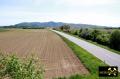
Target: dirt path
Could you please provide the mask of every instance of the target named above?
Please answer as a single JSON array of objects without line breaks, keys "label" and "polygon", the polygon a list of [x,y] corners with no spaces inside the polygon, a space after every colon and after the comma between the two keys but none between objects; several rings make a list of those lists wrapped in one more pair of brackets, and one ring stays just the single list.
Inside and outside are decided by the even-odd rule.
[{"label": "dirt path", "polygon": [[1,51],[3,51],[9,54],[13,54],[12,53],[16,54],[20,57],[26,57],[31,55],[31,53],[33,54],[40,59],[40,62],[44,65],[45,71],[45,77],[46,79],[54,77],[64,76],[68,76],[74,74],[88,74],[89,72],[87,70],[79,60],[74,54],[71,49],[67,46],[59,36],[52,32],[47,30],[14,30],[12,31],[5,32],[0,33],[0,47]]}]

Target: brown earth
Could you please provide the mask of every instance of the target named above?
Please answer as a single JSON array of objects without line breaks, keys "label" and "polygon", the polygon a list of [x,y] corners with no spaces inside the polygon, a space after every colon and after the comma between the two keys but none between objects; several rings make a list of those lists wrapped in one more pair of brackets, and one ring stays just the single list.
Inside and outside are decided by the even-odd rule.
[{"label": "brown earth", "polygon": [[0,50],[7,53],[8,54],[16,54],[17,56],[25,58],[33,54],[37,57],[36,58],[40,59],[40,62],[44,65],[45,71],[45,77],[46,79],[55,77],[66,76],[77,74],[87,74],[89,73],[88,70],[87,70],[76,56],[63,40],[56,34],[48,30],[11,30],[13,31],[1,32],[0,35]]}]

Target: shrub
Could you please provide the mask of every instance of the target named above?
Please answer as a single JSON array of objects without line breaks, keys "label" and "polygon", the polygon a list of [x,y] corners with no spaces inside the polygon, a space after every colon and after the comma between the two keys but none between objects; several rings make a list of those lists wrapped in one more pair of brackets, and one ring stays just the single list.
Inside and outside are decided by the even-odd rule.
[{"label": "shrub", "polygon": [[81,28],[78,33],[78,36],[81,37],[81,32],[82,34],[83,29]]},{"label": "shrub", "polygon": [[65,28],[62,26],[60,26],[59,29],[62,30]]},{"label": "shrub", "polygon": [[73,35],[74,33],[74,35],[78,35],[78,31],[76,31],[78,30],[74,31]]},{"label": "shrub", "polygon": [[92,32],[90,30],[86,29],[82,31],[80,35],[80,37],[84,38],[89,40],[92,39],[92,33],[91,35]]},{"label": "shrub", "polygon": [[79,31],[80,34],[83,30],[82,27]]},{"label": "shrub", "polygon": [[92,36],[92,40],[95,41],[96,41],[96,37],[102,33],[98,30],[94,30],[91,34]]},{"label": "shrub", "polygon": [[115,30],[111,35],[110,40],[110,46],[115,49],[120,50],[120,31],[119,30]]},{"label": "shrub", "polygon": [[70,25],[65,24],[65,25],[59,27],[60,29],[61,30],[67,32],[71,31],[70,30]]},{"label": "shrub", "polygon": [[101,34],[96,37],[96,42],[97,42],[104,45],[109,45],[109,37],[110,39],[109,34]]},{"label": "shrub", "polygon": [[35,64],[36,61],[32,58],[27,62],[23,62],[18,58],[15,56],[11,56],[5,57],[7,56],[0,55],[0,79],[5,79],[3,78],[7,79],[5,78],[12,79],[43,79],[43,69]]}]

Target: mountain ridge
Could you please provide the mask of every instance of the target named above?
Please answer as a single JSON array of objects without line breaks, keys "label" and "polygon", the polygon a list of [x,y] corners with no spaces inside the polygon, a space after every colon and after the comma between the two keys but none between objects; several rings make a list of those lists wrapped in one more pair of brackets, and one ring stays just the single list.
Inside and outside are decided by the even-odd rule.
[{"label": "mountain ridge", "polygon": [[73,28],[104,28],[108,26],[101,26],[97,25],[85,24],[76,23],[72,23],[58,22],[50,21],[48,22],[23,22],[13,25],[13,26],[17,28],[30,27],[36,27],[34,28],[41,27],[50,27],[54,28],[67,24],[71,26]]}]

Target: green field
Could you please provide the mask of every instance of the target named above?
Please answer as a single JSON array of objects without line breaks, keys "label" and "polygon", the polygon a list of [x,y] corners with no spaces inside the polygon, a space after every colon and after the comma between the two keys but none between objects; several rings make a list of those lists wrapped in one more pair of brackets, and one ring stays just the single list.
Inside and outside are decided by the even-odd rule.
[{"label": "green field", "polygon": [[7,29],[0,28],[0,32],[4,32],[9,30]]}]

